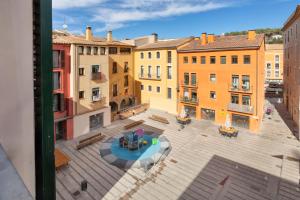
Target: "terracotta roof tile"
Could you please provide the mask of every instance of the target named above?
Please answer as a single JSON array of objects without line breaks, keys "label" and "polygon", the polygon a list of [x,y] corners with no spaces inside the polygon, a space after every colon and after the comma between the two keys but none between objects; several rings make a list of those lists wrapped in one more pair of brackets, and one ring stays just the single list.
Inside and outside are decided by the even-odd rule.
[{"label": "terracotta roof tile", "polygon": [[193,37],[190,37],[186,38],[173,39],[167,40],[158,40],[157,42],[143,45],[137,47],[136,50],[150,49],[165,48],[177,48],[177,47],[182,45],[188,42],[193,39]]},{"label": "terracotta roof tile", "polygon": [[248,36],[246,35],[230,36],[215,36],[215,41],[211,43],[207,43],[206,45],[201,45],[201,40],[199,39],[195,39],[179,48],[179,52],[196,51],[208,51],[223,50],[238,49],[255,48],[259,48],[264,40],[264,35],[262,34],[257,34],[255,39],[253,40],[248,40]]}]

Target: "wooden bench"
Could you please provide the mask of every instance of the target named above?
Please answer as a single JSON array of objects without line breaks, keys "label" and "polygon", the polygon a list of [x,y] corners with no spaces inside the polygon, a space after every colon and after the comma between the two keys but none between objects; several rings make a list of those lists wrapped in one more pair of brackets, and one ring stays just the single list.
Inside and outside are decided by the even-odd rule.
[{"label": "wooden bench", "polygon": [[149,119],[153,119],[152,120],[160,122],[165,124],[169,124],[169,122],[166,118],[158,116],[159,115],[153,115],[149,117]]},{"label": "wooden bench", "polygon": [[64,153],[60,150],[56,148],[55,149],[54,153],[55,157],[55,168],[56,170],[64,166],[67,166],[69,162],[71,159]]},{"label": "wooden bench", "polygon": [[103,135],[100,133],[90,133],[85,135],[84,135],[76,139],[76,143],[75,146],[77,150],[78,150],[89,145],[99,141],[105,138],[105,135]]},{"label": "wooden bench", "polygon": [[124,126],[124,129],[128,130],[129,129],[144,123],[146,121],[142,120],[138,120],[140,121],[136,121],[128,124]]}]

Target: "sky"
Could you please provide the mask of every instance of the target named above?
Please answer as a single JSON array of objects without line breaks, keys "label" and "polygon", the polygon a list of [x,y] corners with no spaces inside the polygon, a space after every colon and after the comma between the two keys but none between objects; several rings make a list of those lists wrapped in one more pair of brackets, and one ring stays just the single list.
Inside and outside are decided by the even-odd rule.
[{"label": "sky", "polygon": [[218,34],[234,31],[248,30],[259,28],[281,28],[285,21],[292,13],[300,2],[296,0],[52,0],[53,14],[53,29],[62,29],[65,23],[68,31],[74,34],[84,34],[86,26],[91,26],[94,35],[101,36],[105,36],[107,30],[112,30],[114,38],[121,39],[130,38],[157,33],[161,39],[166,38],[173,38],[193,36],[199,36],[203,32]]}]

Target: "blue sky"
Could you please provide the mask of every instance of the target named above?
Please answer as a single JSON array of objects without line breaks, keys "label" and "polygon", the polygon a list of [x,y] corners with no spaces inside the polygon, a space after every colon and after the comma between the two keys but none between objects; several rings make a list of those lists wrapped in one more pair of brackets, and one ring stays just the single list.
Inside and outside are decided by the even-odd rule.
[{"label": "blue sky", "polygon": [[254,29],[256,28],[281,27],[286,20],[300,2],[296,0],[53,0],[53,29],[62,29],[65,20],[68,26],[68,30],[75,34],[83,34],[85,29],[86,25],[92,26],[94,35],[103,36],[107,30],[113,30],[114,37],[119,39],[130,38],[150,34],[154,32],[158,33],[160,38],[171,38],[191,36],[198,36],[203,32],[221,34],[225,32]]}]

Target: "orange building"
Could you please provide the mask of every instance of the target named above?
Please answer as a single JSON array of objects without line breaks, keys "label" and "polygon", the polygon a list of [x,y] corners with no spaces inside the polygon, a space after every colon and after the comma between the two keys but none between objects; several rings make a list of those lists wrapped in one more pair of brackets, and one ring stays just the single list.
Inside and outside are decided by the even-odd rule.
[{"label": "orange building", "polygon": [[265,50],[264,35],[258,35],[253,31],[249,31],[248,35],[230,36],[218,36],[202,34],[201,38],[196,38],[189,43],[178,49],[178,58],[179,98],[178,109],[180,113],[183,108],[193,117],[200,119],[210,120],[220,124],[224,124],[226,119],[230,119],[232,126],[247,128],[253,131],[257,131],[263,117],[264,95],[264,60]]}]

